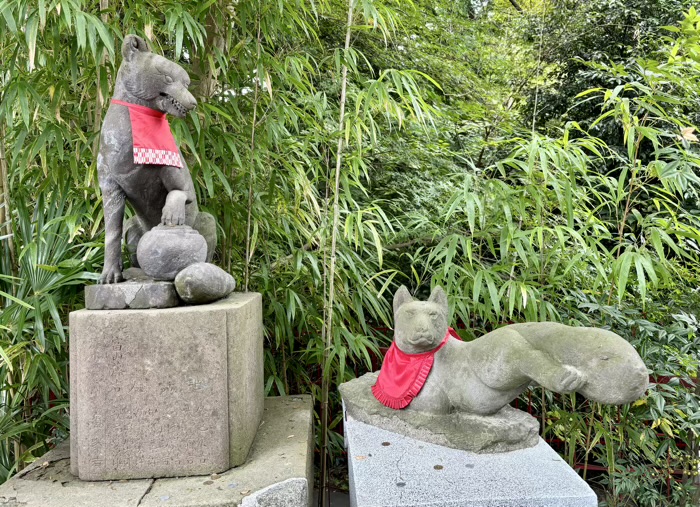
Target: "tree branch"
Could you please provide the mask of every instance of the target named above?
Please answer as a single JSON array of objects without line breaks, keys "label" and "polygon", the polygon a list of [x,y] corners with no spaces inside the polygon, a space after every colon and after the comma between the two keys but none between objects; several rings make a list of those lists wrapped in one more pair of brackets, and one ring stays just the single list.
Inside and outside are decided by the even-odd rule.
[{"label": "tree branch", "polygon": [[523,12],[523,8],[520,6],[516,0],[509,0],[510,2],[517,11],[522,12]]}]

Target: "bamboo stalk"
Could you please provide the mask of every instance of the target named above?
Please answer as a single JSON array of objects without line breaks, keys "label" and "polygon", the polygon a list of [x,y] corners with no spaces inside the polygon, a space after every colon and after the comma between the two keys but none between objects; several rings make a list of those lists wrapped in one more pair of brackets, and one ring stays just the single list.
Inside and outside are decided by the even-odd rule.
[{"label": "bamboo stalk", "polygon": [[[254,80],[255,86],[253,108],[253,115],[251,129],[251,148],[249,174],[248,203],[247,216],[246,243],[246,251],[244,281],[244,292],[248,291],[250,276],[250,264],[252,255],[251,248],[251,233],[252,219],[254,172],[254,167],[256,143],[257,108],[259,99],[260,75],[255,75]],[[257,54],[256,61],[256,70],[259,69],[261,54],[261,29],[260,10],[262,6],[258,5],[256,50]]]},{"label": "bamboo stalk", "polygon": [[[5,186],[4,182],[4,178],[0,175],[0,236],[5,227],[6,216],[5,207],[5,194],[4,190]],[[0,164],[6,163],[4,157],[0,153]],[[2,145],[0,145],[0,150],[3,150]],[[4,170],[2,174],[4,175]]]},{"label": "bamboo stalk", "polygon": [[225,47],[225,38],[221,31],[224,26],[231,26],[221,20],[216,18],[214,13],[216,9],[225,12],[225,7],[222,7],[221,2],[216,2],[216,8],[213,6],[208,10],[205,22],[205,30],[207,35],[203,46],[195,53],[193,61],[193,67],[200,79],[198,86],[198,91],[200,96],[208,100],[213,96],[217,89],[218,69],[212,69],[208,62],[207,55],[213,52],[214,47],[223,52]]},{"label": "bamboo stalk", "polygon": [[[328,272],[328,298],[325,312],[325,343],[323,359],[321,427],[322,435],[322,456],[320,500],[322,507],[329,507],[328,474],[328,424],[330,372],[328,370],[328,362],[333,333],[332,321],[333,317],[334,293],[334,281],[336,265],[337,241],[339,222],[339,195],[340,177],[343,158],[344,140],[345,111],[347,92],[347,82],[348,68],[345,62],[342,67],[340,106],[339,119],[339,135],[336,156],[335,176],[334,180],[333,223],[331,235],[330,266]],[[354,12],[354,0],[348,0],[348,12],[344,50],[344,61],[350,46],[352,23]]]},{"label": "bamboo stalk", "polygon": [[[97,92],[94,123],[93,128],[93,132],[99,132],[101,128],[105,99],[102,93],[101,78],[100,68],[104,65],[106,58],[104,49],[102,49],[98,67],[96,70],[96,76]],[[109,7],[109,0],[100,0],[99,4],[101,13],[101,19],[103,23],[107,24],[109,20],[109,17],[106,11]],[[99,145],[99,136],[96,136],[94,151],[96,152],[97,148]]]},{"label": "bamboo stalk", "polygon": [[10,221],[11,219],[11,202],[8,173],[9,171],[6,157],[5,142],[6,136],[5,127],[1,125],[0,130],[0,205],[3,205],[0,209],[0,235],[7,235],[7,242],[11,265],[11,269],[13,276],[17,276],[16,261],[16,256]]},{"label": "bamboo stalk", "polygon": [[[693,441],[691,448],[690,458],[691,467],[689,467],[691,471],[692,482],[697,488],[693,496],[694,505],[700,505],[700,462],[692,461],[696,459],[700,459],[700,440],[696,437]],[[696,383],[695,392],[696,396],[700,396],[700,383]]]}]

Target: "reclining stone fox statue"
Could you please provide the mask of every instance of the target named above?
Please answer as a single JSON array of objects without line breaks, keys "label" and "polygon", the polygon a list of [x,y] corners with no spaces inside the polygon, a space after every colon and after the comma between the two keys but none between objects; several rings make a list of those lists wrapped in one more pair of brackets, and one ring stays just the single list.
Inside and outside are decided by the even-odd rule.
[{"label": "reclining stone fox statue", "polygon": [[[170,134],[164,113],[182,118],[198,104],[188,89],[190,78],[181,66],[159,55],[152,53],[144,39],[135,35],[126,35],[122,47],[123,61],[118,71],[113,97],[102,126],[97,164],[99,184],[102,191],[106,232],[104,268],[100,278],[101,283],[115,283],[123,281],[121,252],[122,230],[126,229],[125,238],[133,267],[139,265],[135,250],[141,237],[155,226],[190,226],[205,238],[207,245],[206,261],[210,262],[216,245],[216,224],[213,216],[199,211],[193,182],[186,163]],[[155,115],[166,130],[165,134],[172,142],[172,150],[158,149],[162,139],[150,139],[156,148],[147,145],[139,146],[134,129],[134,114],[139,114],[147,120]],[[136,215],[123,227],[126,200],[132,207]],[[147,139],[150,132],[143,132]]]},{"label": "reclining stone fox statue", "polygon": [[394,341],[386,356],[380,374],[370,374],[340,386],[347,413],[361,421],[435,443],[481,452],[503,451],[536,445],[538,425],[534,418],[507,405],[534,383],[559,393],[578,392],[593,401],[608,404],[622,404],[635,401],[644,395],[648,385],[648,371],[635,349],[617,334],[603,329],[583,327],[578,328],[551,322],[514,324],[500,328],[470,342],[464,342],[454,336],[448,326],[448,303],[446,293],[439,287],[435,288],[427,301],[415,301],[403,285],[395,295],[393,305],[395,322]]}]

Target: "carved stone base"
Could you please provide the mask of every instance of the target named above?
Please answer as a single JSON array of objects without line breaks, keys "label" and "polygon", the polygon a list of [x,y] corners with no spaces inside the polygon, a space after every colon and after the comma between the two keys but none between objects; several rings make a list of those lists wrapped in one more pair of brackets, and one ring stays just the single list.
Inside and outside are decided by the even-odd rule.
[{"label": "carved stone base", "polygon": [[136,279],[116,284],[92,285],[85,287],[85,300],[86,308],[90,310],[111,310],[134,309],[167,308],[175,307],[180,303],[174,284],[170,282]]},{"label": "carved stone base", "polygon": [[347,415],[361,422],[423,441],[448,447],[480,453],[494,453],[511,451],[536,446],[539,440],[539,424],[535,418],[526,413],[508,406],[492,416],[482,416],[464,413],[455,413],[442,415],[425,413],[408,409],[396,410],[384,406],[375,399],[370,389],[376,382],[378,373],[369,373],[361,377],[341,385],[340,390]]},{"label": "carved stone base", "polygon": [[344,430],[348,454],[350,500],[352,507],[597,507],[598,503],[595,493],[560,456],[540,438],[536,446],[507,453],[479,454],[428,443],[359,422],[348,415],[345,420]]},{"label": "carved stone base", "polygon": [[73,474],[84,480],[113,480],[197,475],[221,472],[244,462],[259,425],[263,407],[263,340],[261,295],[254,293],[236,293],[221,301],[206,305],[165,309],[102,311],[81,310],[70,314],[71,448]]},{"label": "carved stone base", "polygon": [[290,396],[265,399],[262,421],[248,458],[243,465],[219,474],[181,478],[86,482],[72,475],[67,442],[61,444],[54,450],[43,456],[0,487],[0,505],[4,507],[287,507],[309,507],[313,489],[313,408],[311,396]]}]

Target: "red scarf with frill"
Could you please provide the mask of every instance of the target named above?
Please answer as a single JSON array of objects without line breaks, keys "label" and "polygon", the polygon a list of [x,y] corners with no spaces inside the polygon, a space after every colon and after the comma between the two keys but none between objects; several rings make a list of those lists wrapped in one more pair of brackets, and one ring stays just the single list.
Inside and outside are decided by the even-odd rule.
[{"label": "red scarf with frill", "polygon": [[407,407],[420,392],[432,369],[436,352],[446,345],[450,338],[461,339],[454,329],[448,328],[446,335],[438,347],[430,351],[417,354],[408,354],[402,351],[397,347],[396,342],[392,343],[385,357],[376,383],[372,388],[373,395],[382,404],[390,408],[398,410]]}]

